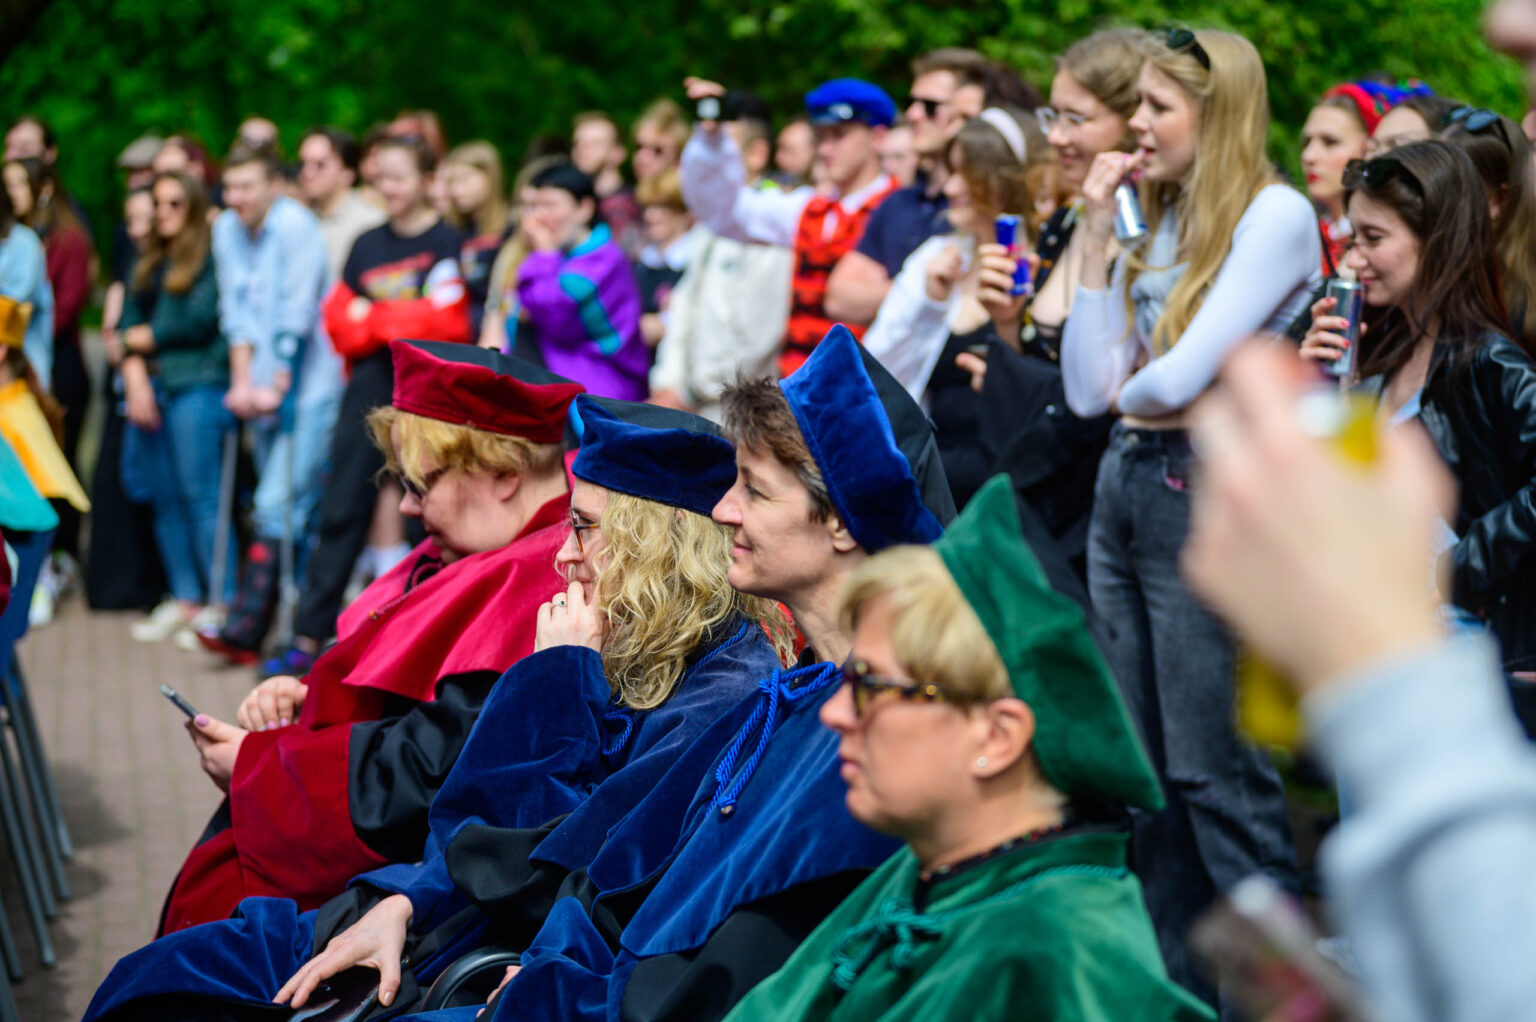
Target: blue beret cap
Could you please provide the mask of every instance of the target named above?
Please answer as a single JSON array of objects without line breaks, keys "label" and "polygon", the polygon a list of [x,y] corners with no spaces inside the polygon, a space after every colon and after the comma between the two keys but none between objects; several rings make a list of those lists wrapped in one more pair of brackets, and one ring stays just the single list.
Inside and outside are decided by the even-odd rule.
[{"label": "blue beret cap", "polygon": [[715,505],[736,480],[735,450],[713,422],[688,412],[581,394],[574,407],[582,428],[581,445],[570,470],[576,477],[612,490],[709,516]]},{"label": "blue beret cap", "polygon": [[910,464],[898,446],[888,414],[863,363],[858,343],[844,325],[834,325],[802,366],[779,383],[840,518],[861,547],[872,553],[898,543],[930,543],[942,534],[942,526],[923,501]]},{"label": "blue beret cap", "polygon": [[806,94],[805,103],[809,121],[813,124],[831,124],[856,121],[872,126],[889,126],[894,123],[897,110],[891,97],[877,85],[859,79],[846,78],[827,81]]}]

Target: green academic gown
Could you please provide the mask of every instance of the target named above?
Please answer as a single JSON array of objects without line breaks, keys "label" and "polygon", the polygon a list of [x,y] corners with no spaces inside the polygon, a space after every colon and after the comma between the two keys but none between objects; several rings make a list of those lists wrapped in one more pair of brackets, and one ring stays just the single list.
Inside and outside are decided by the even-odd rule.
[{"label": "green academic gown", "polygon": [[920,870],[910,849],[901,850],[868,878],[808,938],[780,970],[752,990],[726,1022],[809,1020],[965,1020],[1038,1020],[1100,1022],[1179,1022],[1214,1019],[1212,1010],[1167,978],[1136,878],[1125,867],[1126,836],[1118,831],[1081,830],[1044,838],[929,883],[925,906],[914,909]]}]

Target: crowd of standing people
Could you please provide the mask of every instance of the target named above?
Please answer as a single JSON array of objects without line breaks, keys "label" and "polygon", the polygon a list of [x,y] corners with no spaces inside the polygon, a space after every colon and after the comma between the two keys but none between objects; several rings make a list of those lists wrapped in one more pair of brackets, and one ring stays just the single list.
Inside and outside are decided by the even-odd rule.
[{"label": "crowd of standing people", "polygon": [[[699,76],[645,108],[627,135],[609,113],[581,113],[565,143],[509,169],[492,142],[449,143],[435,113],[409,110],[358,140],[336,126],[305,129],[288,163],[277,122],[251,116],[218,162],[188,135],[135,140],[118,160],[127,185],[103,313],[107,415],[89,503],[66,466],[34,484],[60,507],[53,557],[31,608],[41,623],[84,555],[92,604],[152,608],[132,636],[256,666],[263,678],[229,722],[200,714],[188,727],[206,773],[228,795],[169,892],[156,939],[107,977],[89,1019],[241,1018],[335,996],[363,966],[365,1017],[606,1019],[1004,1018],[1033,1003],[1049,1018],[1346,1018],[1344,1001],[1321,1003],[1352,975],[1389,1018],[1527,1017],[1463,1007],[1513,1004],[1464,933],[1496,899],[1433,887],[1465,866],[1508,883],[1536,788],[1525,713],[1536,657],[1536,146],[1513,117],[1437,95],[1424,82],[1365,74],[1319,95],[1299,138],[1300,187],[1271,162],[1267,71],[1253,42],[1231,31],[1106,28],[1064,50],[1044,91],[974,50],[945,47],[916,57],[905,101],[858,77],[816,83],[795,112]],[[0,202],[0,294],[31,309],[6,358],[73,465],[90,392],[79,326],[97,271],[89,227],[61,183],[58,140],[27,115],[7,131]],[[1285,784],[1271,751],[1238,726],[1237,687],[1259,657],[1294,680],[1345,817],[1322,865],[1343,939],[1298,956],[1289,987],[1222,970],[1190,949],[1212,906],[1259,875],[1287,897],[1318,893],[1299,866]],[[434,993],[468,949],[504,953],[463,1008]],[[1358,427],[1372,436],[1375,469],[1351,472],[1317,442]]]}]

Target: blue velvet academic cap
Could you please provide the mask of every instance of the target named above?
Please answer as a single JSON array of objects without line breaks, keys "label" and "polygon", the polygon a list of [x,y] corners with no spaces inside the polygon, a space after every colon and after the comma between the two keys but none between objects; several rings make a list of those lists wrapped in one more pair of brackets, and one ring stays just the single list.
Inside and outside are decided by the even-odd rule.
[{"label": "blue velvet academic cap", "polygon": [[736,479],[735,450],[713,422],[687,412],[584,394],[576,399],[575,409],[583,429],[580,448],[571,469],[575,476],[608,489],[684,509],[707,516]]},{"label": "blue velvet academic cap", "polygon": [[942,525],[924,503],[912,468],[899,447],[887,412],[863,362],[859,344],[845,326],[835,325],[801,367],[779,383],[841,519],[860,546],[872,553],[897,543],[930,543],[943,533]]},{"label": "blue velvet academic cap", "polygon": [[844,78],[827,81],[805,95],[805,104],[809,121],[814,125],[834,124],[855,121],[871,126],[889,126],[895,122],[896,107],[889,95],[877,85],[858,79]]}]

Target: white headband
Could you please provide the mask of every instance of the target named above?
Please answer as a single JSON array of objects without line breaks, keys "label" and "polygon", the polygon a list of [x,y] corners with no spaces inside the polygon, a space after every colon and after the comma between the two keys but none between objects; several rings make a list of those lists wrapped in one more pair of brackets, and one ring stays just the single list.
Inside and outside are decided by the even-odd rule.
[{"label": "white headband", "polygon": [[998,107],[990,107],[980,112],[979,119],[986,122],[1000,133],[1019,162],[1025,162],[1027,154],[1026,144],[1024,134],[1015,119]]}]

